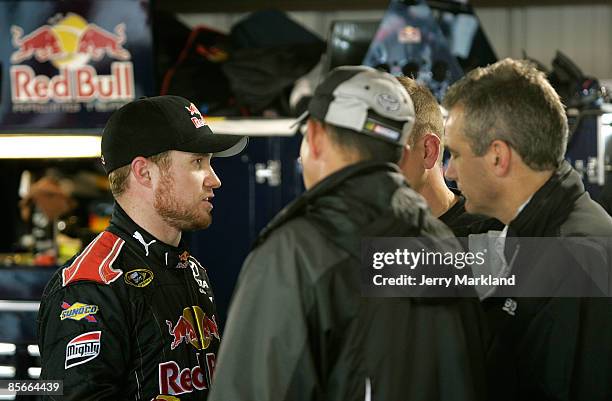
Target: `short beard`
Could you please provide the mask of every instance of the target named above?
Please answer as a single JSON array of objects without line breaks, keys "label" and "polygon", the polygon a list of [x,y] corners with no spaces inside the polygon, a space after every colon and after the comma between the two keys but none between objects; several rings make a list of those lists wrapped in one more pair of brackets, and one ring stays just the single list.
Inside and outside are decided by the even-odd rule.
[{"label": "short beard", "polygon": [[195,209],[190,209],[181,204],[174,194],[176,194],[174,182],[167,171],[162,171],[158,187],[155,192],[154,207],[157,212],[167,224],[181,231],[190,231],[208,228],[212,221],[212,217],[208,213],[204,219]]}]

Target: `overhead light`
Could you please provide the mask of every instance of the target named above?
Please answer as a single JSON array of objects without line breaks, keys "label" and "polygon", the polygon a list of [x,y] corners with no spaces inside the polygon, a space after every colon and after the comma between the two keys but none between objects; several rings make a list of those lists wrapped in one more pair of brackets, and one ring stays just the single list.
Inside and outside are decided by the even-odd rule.
[{"label": "overhead light", "polygon": [[101,136],[97,135],[0,135],[0,159],[22,159],[55,158],[96,158],[100,156],[100,150]]},{"label": "overhead light", "polygon": [[40,304],[40,302],[28,301],[10,301],[0,300],[0,312],[38,312]]},{"label": "overhead light", "polygon": [[0,343],[0,355],[14,355],[16,352],[16,345],[12,343]]},{"label": "overhead light", "polygon": [[36,357],[40,356],[39,346],[37,345],[28,345],[27,347],[27,351],[29,355]]},{"label": "overhead light", "polygon": [[221,117],[207,117],[206,121],[214,133],[223,134],[243,135],[254,136],[291,136],[295,134],[296,130],[292,126],[296,119],[284,118],[266,118],[236,119]]},{"label": "overhead light", "polygon": [[15,376],[16,368],[12,366],[0,366],[0,377],[3,378],[12,378]]},{"label": "overhead light", "polygon": [[28,375],[30,378],[37,379],[40,377],[41,372],[41,368],[39,367],[31,367],[27,369]]}]

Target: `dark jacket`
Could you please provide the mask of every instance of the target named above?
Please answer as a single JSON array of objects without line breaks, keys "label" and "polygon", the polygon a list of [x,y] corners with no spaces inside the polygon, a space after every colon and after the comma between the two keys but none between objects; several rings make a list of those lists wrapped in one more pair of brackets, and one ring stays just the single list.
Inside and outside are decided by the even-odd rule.
[{"label": "dark jacket", "polygon": [[551,297],[531,298],[509,297],[487,299],[484,304],[493,334],[493,339],[487,355],[491,400],[543,401],[550,400],[592,401],[612,399],[612,304],[609,298],[572,298],[559,296],[564,287],[584,278],[578,274],[590,267],[581,265],[582,261],[601,257],[604,265],[610,266],[609,249],[597,249],[597,242],[584,256],[555,245],[542,247],[542,243],[524,237],[612,237],[612,220],[600,206],[590,199],[579,176],[565,161],[548,181],[535,193],[530,201],[509,226],[505,251],[507,260],[515,259],[512,269],[517,271],[525,284],[538,283]]},{"label": "dark jacket", "polygon": [[504,227],[503,223],[493,218],[477,214],[471,214],[466,212],[465,205],[465,198],[460,191],[454,188],[449,188],[458,198],[457,202],[443,214],[438,218],[451,229],[456,237],[466,237],[471,234],[486,233],[487,231],[496,230],[501,231]]},{"label": "dark jacket", "polygon": [[320,182],[283,210],[262,233],[254,249],[245,261],[232,302],[210,399],[215,401],[362,400],[370,393],[373,400],[479,400],[483,398],[484,356],[479,304],[473,299],[449,299],[365,298],[361,296],[360,277],[361,238],[365,236],[450,236],[448,229],[431,215],[423,199],[406,185],[402,176],[394,165],[364,162],[343,169]]},{"label": "dark jacket", "polygon": [[180,400],[201,400],[206,398],[212,375],[220,339],[215,318],[214,298],[205,269],[182,246],[172,247],[157,240],[137,225],[116,205],[110,226],[63,268],[59,269],[49,282],[44,292],[38,318],[38,335],[42,361],[41,379],[63,380],[64,396],[51,399],[89,401],[151,400],[160,394],[178,394]]}]

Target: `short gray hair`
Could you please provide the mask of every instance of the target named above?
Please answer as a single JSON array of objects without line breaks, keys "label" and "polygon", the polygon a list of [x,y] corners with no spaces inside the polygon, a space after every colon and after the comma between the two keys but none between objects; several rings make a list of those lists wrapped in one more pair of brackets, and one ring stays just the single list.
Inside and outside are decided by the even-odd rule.
[{"label": "short gray hair", "polygon": [[479,156],[483,155],[494,140],[498,139],[507,142],[521,157],[530,168],[538,171],[555,169],[564,158],[568,137],[568,125],[564,107],[558,95],[542,73],[529,62],[507,58],[487,67],[474,69],[463,78],[450,87],[442,104],[449,110],[456,106],[463,108],[463,121],[465,132],[474,153]]}]

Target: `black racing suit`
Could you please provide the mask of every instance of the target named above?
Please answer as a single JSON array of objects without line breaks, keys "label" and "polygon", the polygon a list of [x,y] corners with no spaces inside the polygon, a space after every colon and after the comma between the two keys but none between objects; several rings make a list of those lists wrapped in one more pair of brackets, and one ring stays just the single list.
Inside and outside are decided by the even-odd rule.
[{"label": "black racing suit", "polygon": [[42,361],[41,379],[63,380],[63,396],[50,399],[85,401],[151,400],[162,394],[176,396],[157,398],[161,400],[204,400],[208,394],[220,340],[215,313],[214,298],[205,269],[185,249],[183,244],[173,247],[161,242],[134,223],[116,204],[110,226],[64,267],[56,272],[44,290],[38,318],[38,338]]}]

